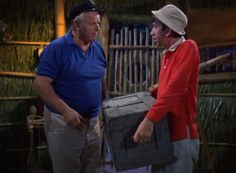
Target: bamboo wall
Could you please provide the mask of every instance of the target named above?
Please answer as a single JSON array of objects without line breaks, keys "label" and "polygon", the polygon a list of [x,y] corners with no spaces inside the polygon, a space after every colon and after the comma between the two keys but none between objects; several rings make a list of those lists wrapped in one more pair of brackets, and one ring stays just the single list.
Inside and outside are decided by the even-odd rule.
[{"label": "bamboo wall", "polygon": [[[35,73],[37,57],[34,56],[34,51],[46,42],[53,38],[54,33],[53,26],[53,1],[48,1],[26,0],[22,1],[10,0],[0,0],[0,20],[4,22],[7,26],[7,32],[9,37],[0,38],[1,43],[0,46],[0,172],[7,173],[23,173],[28,172],[29,164],[28,166],[29,142],[29,133],[27,125],[26,118],[29,114],[29,107],[32,105],[37,104],[37,96],[32,87],[33,73]],[[35,162],[38,170],[43,169],[42,163],[38,164],[44,150],[33,150],[38,155],[35,155]],[[35,132],[35,146],[39,146],[45,144],[41,140],[43,136],[39,137],[39,133]]]},{"label": "bamboo wall", "polygon": [[158,78],[160,62],[160,50],[155,47],[150,35],[150,31],[148,27],[143,28],[142,30],[137,28],[131,28],[125,27],[117,32],[113,29],[110,33],[110,41],[108,62],[107,79],[109,91],[111,95],[123,95],[128,93],[132,93],[142,91],[146,91],[148,87],[149,87],[156,83]]},{"label": "bamboo wall", "polygon": [[[26,118],[29,113],[29,107],[33,104],[37,104],[38,99],[36,94],[31,87],[33,77],[36,69],[35,63],[34,50],[45,44],[54,38],[54,6],[53,1],[47,0],[40,1],[34,0],[26,0],[22,1],[12,0],[0,0],[0,6],[5,7],[0,10],[0,18],[4,23],[8,24],[8,31],[10,36],[6,38],[11,40],[0,44],[0,172],[15,173],[26,173],[29,167],[28,163],[29,155],[29,134],[26,121]],[[206,61],[218,55],[228,52],[233,53],[229,61],[210,67],[206,70],[200,86],[199,107],[199,119],[208,138],[208,151],[207,153],[202,144],[200,160],[197,167],[196,172],[206,172],[209,165],[209,161],[212,161],[216,172],[222,172],[233,173],[235,169],[235,131],[236,127],[235,98],[235,61],[235,45],[228,45],[224,47],[215,45],[208,47],[200,47],[202,61]],[[135,27],[133,28],[125,27],[118,30],[110,30],[110,37],[107,76],[107,83],[110,96],[122,95],[128,93],[143,91],[150,86],[158,81],[158,75],[160,64],[160,50],[154,46],[149,34],[150,31],[148,27],[144,28]],[[34,142],[34,164],[36,172],[51,171],[51,167],[42,131],[35,131]],[[65,1],[65,10],[69,9],[72,2]]]},{"label": "bamboo wall", "polygon": [[213,44],[211,47],[201,47],[200,52],[202,61],[206,61],[217,55],[220,55],[226,53],[230,53],[231,55],[226,61],[218,63],[206,69],[200,77],[199,95],[198,112],[198,119],[199,129],[201,136],[201,151],[198,164],[196,168],[196,172],[206,173],[204,172],[219,173],[225,172],[230,173],[235,172],[236,146],[236,132],[235,128],[236,122],[236,85],[236,47],[234,44],[230,44],[223,46],[217,46]]}]

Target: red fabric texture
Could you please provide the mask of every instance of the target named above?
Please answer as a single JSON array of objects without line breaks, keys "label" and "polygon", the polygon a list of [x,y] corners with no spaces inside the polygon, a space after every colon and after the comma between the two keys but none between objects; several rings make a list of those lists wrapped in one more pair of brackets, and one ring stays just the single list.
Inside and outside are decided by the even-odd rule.
[{"label": "red fabric texture", "polygon": [[198,47],[193,40],[187,40],[182,43],[173,51],[167,51],[163,58],[159,79],[157,95],[156,100],[148,112],[146,116],[156,123],[161,120],[164,116],[168,116],[170,132],[171,140],[174,141],[186,138],[188,134],[186,126],[188,126],[190,139],[199,138],[196,120],[197,111],[198,89],[199,67],[200,59]]}]

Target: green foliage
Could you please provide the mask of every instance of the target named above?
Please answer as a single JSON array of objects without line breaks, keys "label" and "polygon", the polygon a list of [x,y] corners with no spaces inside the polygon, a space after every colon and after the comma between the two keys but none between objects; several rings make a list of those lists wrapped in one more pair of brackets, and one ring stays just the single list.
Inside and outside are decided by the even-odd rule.
[{"label": "green foliage", "polygon": [[[198,163],[197,172],[203,173],[208,172],[208,168],[209,164],[207,157],[208,152],[212,153],[212,161],[216,173],[224,172],[227,167],[227,173],[233,173],[235,170],[235,163],[230,161],[235,159],[236,150],[235,146],[231,148],[231,144],[236,144],[236,98],[235,94],[236,86],[235,88],[236,83],[232,82],[227,83],[218,83],[204,84],[200,85],[199,90],[199,98],[198,121],[203,125],[204,132],[207,136],[209,143],[213,143],[213,145],[209,145],[209,151],[205,151],[204,147],[201,147],[201,151],[200,158]],[[222,143],[226,145],[221,146]]]},{"label": "green foliage", "polygon": [[208,135],[208,140],[212,142],[236,142],[236,114],[235,110],[236,106],[236,97],[224,97],[212,96],[210,97],[200,97],[199,100],[199,118],[202,123],[205,130]]}]

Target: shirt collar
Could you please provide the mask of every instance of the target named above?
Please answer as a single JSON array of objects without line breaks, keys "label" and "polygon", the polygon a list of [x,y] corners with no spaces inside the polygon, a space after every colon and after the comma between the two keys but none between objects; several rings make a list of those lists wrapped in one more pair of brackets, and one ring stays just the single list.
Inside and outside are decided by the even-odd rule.
[{"label": "shirt collar", "polygon": [[[76,45],[78,47],[73,38],[72,31],[71,30],[65,34],[65,38],[68,44]],[[94,41],[91,41],[90,47],[93,47]]]},{"label": "shirt collar", "polygon": [[166,49],[162,52],[163,56],[166,52],[171,51],[171,52],[175,51],[178,46],[185,41],[185,40],[184,36],[181,36],[176,42],[169,47],[169,49]]}]

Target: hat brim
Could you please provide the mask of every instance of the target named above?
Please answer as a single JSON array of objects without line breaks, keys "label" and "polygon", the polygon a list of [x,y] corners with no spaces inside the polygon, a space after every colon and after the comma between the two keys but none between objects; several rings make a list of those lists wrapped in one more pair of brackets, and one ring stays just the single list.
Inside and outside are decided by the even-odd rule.
[{"label": "hat brim", "polygon": [[173,23],[167,18],[158,10],[156,11],[151,11],[154,16],[164,24],[170,28],[172,30],[177,33],[181,35],[185,35],[187,33],[183,30],[184,31],[177,31],[173,25]]}]

